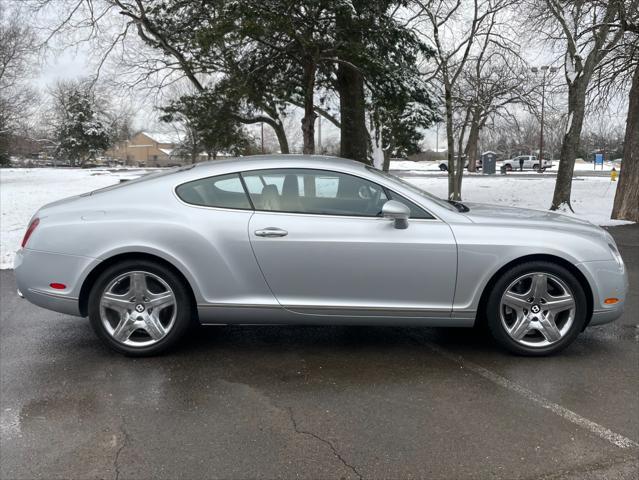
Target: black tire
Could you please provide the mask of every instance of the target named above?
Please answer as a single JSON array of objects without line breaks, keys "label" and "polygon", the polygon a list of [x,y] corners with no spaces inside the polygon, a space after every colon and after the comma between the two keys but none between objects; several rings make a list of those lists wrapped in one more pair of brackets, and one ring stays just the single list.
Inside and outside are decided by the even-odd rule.
[{"label": "black tire", "polygon": [[513,169],[512,165],[508,164],[505,164],[504,166],[507,172],[508,171],[512,171]]},{"label": "black tire", "polygon": [[444,164],[440,164],[439,167],[440,171],[448,171],[448,166]]},{"label": "black tire", "polygon": [[[583,287],[577,279],[569,270],[555,263],[544,261],[532,261],[515,266],[507,271],[498,279],[489,295],[486,308],[486,323],[494,339],[503,347],[513,353],[525,356],[544,356],[554,354],[564,349],[574,341],[586,324],[588,311],[587,300]],[[502,323],[499,310],[502,296],[510,284],[520,277],[533,272],[547,273],[555,276],[564,282],[571,289],[575,304],[575,316],[572,324],[563,337],[555,343],[544,347],[534,347],[523,345],[510,337],[506,329]]]},{"label": "black tire", "polygon": [[[147,260],[127,260],[108,267],[96,280],[89,294],[88,309],[90,323],[97,336],[110,348],[125,355],[138,357],[158,355],[171,349],[184,335],[193,323],[192,316],[192,306],[189,292],[183,280],[170,269],[158,263]],[[112,337],[107,330],[102,321],[100,314],[100,300],[104,290],[115,278],[129,271],[144,271],[159,276],[171,289],[175,297],[175,318],[171,328],[162,339],[151,345],[139,347],[123,344]]]},{"label": "black tire", "polygon": [[539,164],[534,164],[533,166],[533,170],[538,170],[539,168]]}]

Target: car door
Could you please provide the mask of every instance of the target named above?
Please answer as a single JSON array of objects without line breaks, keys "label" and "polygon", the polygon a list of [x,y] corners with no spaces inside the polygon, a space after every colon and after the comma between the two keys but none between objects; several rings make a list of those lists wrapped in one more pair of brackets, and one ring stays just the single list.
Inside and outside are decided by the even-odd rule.
[{"label": "car door", "polygon": [[[258,263],[270,288],[281,305],[295,312],[361,316],[404,315],[422,317],[448,317],[451,310],[456,279],[457,253],[455,241],[448,225],[399,195],[363,178],[333,171],[304,169],[279,169],[246,172],[242,175],[256,211],[249,221],[249,236]],[[405,202],[412,210],[408,229],[395,229],[393,221],[379,217],[382,205],[390,198]]]},{"label": "car door", "polygon": [[525,168],[532,169],[536,163],[536,161],[535,157],[531,156],[526,156],[525,167]]}]

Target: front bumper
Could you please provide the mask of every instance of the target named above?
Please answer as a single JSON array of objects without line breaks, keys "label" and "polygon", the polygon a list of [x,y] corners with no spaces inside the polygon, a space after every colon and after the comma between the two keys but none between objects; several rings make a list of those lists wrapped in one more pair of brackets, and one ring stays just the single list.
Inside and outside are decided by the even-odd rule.
[{"label": "front bumper", "polygon": [[[85,257],[52,253],[26,249],[20,249],[15,255],[14,268],[18,292],[17,294],[34,304],[47,309],[70,315],[81,316],[79,303],[79,299],[82,283],[86,276],[99,261],[96,259]],[[60,290],[51,288],[50,283],[60,283],[66,285],[65,289]]]},{"label": "front bumper", "polygon": [[[577,266],[587,279],[591,287],[593,296],[593,312],[591,320],[588,325],[591,326],[600,325],[612,322],[621,317],[624,311],[626,297],[629,286],[628,276],[625,267],[612,260],[609,261],[595,261],[582,263]],[[611,304],[604,303],[606,298],[616,298],[620,300],[617,303]]]}]

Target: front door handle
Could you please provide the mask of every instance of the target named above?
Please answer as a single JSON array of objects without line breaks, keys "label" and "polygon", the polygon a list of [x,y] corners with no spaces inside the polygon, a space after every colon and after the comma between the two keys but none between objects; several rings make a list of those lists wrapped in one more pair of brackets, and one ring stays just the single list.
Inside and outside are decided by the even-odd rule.
[{"label": "front door handle", "polygon": [[287,231],[276,227],[268,227],[266,228],[257,230],[254,232],[256,236],[263,237],[283,237],[289,234]]}]

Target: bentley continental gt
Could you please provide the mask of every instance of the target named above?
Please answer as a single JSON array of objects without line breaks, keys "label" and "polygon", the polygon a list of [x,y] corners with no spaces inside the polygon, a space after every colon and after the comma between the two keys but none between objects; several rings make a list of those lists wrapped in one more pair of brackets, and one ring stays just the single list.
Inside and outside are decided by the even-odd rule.
[{"label": "bentley continental gt", "polygon": [[98,337],[116,351],[133,356],[158,354],[175,345],[191,324],[389,325],[459,327],[486,326],[500,345],[519,355],[547,355],[567,347],[586,327],[610,322],[622,315],[628,283],[623,261],[610,233],[586,221],[552,212],[444,201],[399,178],[358,162],[320,156],[270,155],[209,162],[173,169],[45,205],[30,220],[14,265],[19,294],[32,303],[57,312],[88,318]]}]

